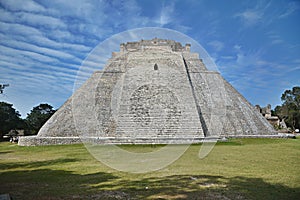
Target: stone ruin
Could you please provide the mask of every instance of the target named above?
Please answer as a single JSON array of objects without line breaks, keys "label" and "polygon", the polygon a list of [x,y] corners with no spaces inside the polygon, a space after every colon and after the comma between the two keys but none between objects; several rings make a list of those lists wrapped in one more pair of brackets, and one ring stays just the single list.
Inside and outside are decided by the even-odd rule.
[{"label": "stone ruin", "polygon": [[234,137],[271,137],[276,136],[276,132],[267,120],[238,92],[217,72],[208,70],[202,60],[197,53],[190,52],[191,45],[187,44],[183,46],[178,42],[171,40],[159,39],[155,38],[151,40],[142,40],[138,42],[129,42],[120,45],[120,52],[113,52],[105,67],[102,71],[95,71],[92,75],[63,105],[44,125],[36,136],[21,137],[18,145],[38,145],[79,143],[85,141],[101,144],[168,144],[197,143],[209,138]]},{"label": "stone ruin", "polygon": [[279,117],[277,116],[272,116],[271,107],[271,105],[269,104],[265,107],[260,107],[259,105],[255,105],[255,107],[267,120],[271,125],[275,126],[280,127],[282,123],[282,128],[287,128],[286,127],[284,120],[282,122],[281,124]]}]

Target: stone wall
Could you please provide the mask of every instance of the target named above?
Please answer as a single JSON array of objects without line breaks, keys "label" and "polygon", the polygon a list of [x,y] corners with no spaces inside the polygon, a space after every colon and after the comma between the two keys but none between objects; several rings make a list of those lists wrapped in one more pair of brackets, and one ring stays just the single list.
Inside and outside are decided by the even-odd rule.
[{"label": "stone wall", "polygon": [[81,139],[78,137],[53,137],[49,136],[45,137],[41,136],[27,136],[25,137],[20,137],[18,144],[18,145],[23,146],[33,146],[52,145],[60,145],[73,144],[77,144],[82,143]]}]

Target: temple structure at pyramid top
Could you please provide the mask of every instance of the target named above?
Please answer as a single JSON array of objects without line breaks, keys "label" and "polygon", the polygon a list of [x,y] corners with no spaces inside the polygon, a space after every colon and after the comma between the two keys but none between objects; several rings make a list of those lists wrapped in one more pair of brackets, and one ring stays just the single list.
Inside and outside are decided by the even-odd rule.
[{"label": "temple structure at pyramid top", "polygon": [[124,52],[140,50],[145,50],[145,48],[154,48],[163,49],[176,52],[186,52],[184,51],[190,52],[190,49],[191,45],[189,44],[184,45],[186,46],[182,46],[182,44],[173,40],[170,40],[162,39],[155,38],[151,40],[143,40],[136,42],[132,42],[122,43],[120,46],[120,52]]},{"label": "temple structure at pyramid top", "polygon": [[191,44],[183,45],[177,41],[155,38],[151,40],[143,40],[136,42],[128,42],[120,45],[120,52],[113,52],[104,69],[100,71],[95,71],[92,75],[64,104],[46,123],[40,130],[37,136],[31,137],[22,137],[19,141],[20,145],[69,144],[84,141],[93,142],[99,144],[170,144],[195,143],[200,142],[207,138],[234,137],[271,137],[276,136],[275,130],[257,110],[217,72],[208,70],[198,53],[191,52]]}]

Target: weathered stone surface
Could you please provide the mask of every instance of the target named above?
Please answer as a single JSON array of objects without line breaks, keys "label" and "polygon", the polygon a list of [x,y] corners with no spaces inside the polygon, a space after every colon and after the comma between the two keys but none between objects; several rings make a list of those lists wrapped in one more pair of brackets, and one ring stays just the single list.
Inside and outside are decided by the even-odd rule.
[{"label": "weathered stone surface", "polygon": [[41,136],[25,136],[27,137],[22,137],[21,142],[21,144],[19,140],[19,145],[24,146],[32,146],[51,145],[58,145],[71,144],[82,143],[82,141],[80,137],[63,137],[55,136],[53,137],[49,136],[45,137]]},{"label": "weathered stone surface", "polygon": [[243,136],[275,135],[274,129],[259,112],[223,78],[218,72],[208,71],[197,53],[190,53],[190,45],[183,46],[179,43],[171,40],[156,39],[150,40],[143,40],[139,42],[131,42],[120,45],[120,52],[114,52],[112,57],[108,62],[103,71],[96,71],[48,121],[41,129],[36,137],[20,138],[19,145],[37,145],[78,142],[78,137],[88,142],[113,144],[132,143],[144,144],[151,143],[187,143],[200,142],[206,137]]}]

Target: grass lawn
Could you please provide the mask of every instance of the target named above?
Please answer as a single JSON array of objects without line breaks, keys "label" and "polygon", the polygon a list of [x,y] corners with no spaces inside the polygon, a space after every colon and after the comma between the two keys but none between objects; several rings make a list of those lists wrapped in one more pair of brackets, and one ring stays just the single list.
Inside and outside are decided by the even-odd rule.
[{"label": "grass lawn", "polygon": [[[9,193],[13,199],[147,199],[279,199],[300,199],[300,138],[295,139],[233,139],[229,142],[218,143],[209,155],[203,159],[198,158],[199,145],[191,145],[182,157],[171,165],[158,171],[142,174],[134,174],[116,171],[102,164],[90,155],[83,145],[70,145],[27,147],[22,147],[5,142],[0,143],[0,179],[1,183],[0,194]],[[161,148],[144,145],[131,146],[127,145],[121,147],[130,151],[141,152]]]}]

